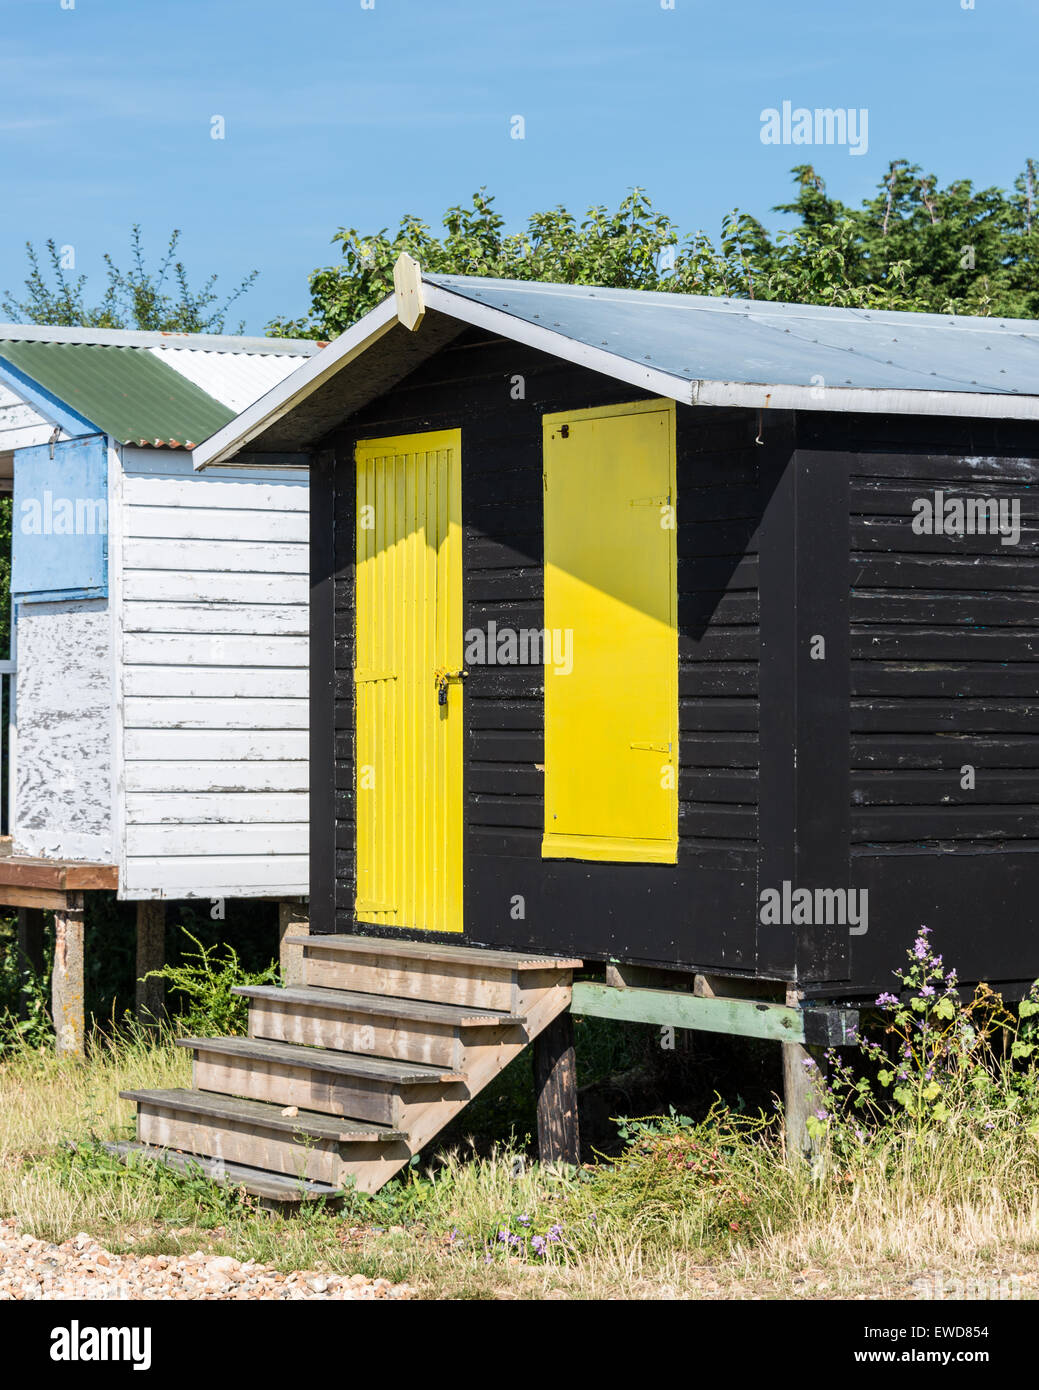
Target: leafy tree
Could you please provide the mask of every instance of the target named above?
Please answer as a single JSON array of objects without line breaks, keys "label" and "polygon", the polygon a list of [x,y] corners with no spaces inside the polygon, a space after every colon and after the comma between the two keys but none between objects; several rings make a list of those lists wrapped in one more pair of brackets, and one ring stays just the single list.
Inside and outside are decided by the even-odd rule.
[{"label": "leafy tree", "polygon": [[[7,291],[0,303],[4,315],[11,321],[48,325],[177,332],[216,333],[224,332],[229,307],[249,289],[259,273],[255,270],[245,276],[235,289],[222,297],[216,289],[218,276],[212,275],[196,289],[192,288],[183,262],[176,258],[181,232],[173,230],[158,268],[152,272],[146,265],[140,224],[134,224],[131,235],[131,261],[128,270],[118,267],[110,254],[105,254],[107,285],[100,302],[91,308],[86,301],[87,275],[69,276],[61,251],[52,239],[47,241],[44,259],[31,243],[26,244],[30,272],[24,283],[25,297],[19,300]],[[230,331],[242,333],[244,325],[240,323]]]},{"label": "leafy tree", "polygon": [[635,187],[615,211],[594,205],[580,221],[564,207],[531,214],[524,229],[509,234],[486,188],[446,212],[440,234],[412,214],[404,217],[397,230],[364,234],[355,228],[341,228],[332,239],[343,257],[338,264],[317,269],[310,277],[311,310],[303,319],[272,321],[268,333],[327,338],[343,331],[392,291],[392,267],[401,251],[413,255],[426,271],[825,304],[1015,317],[1039,317],[1039,172],[1031,159],[1009,193],[997,188],[978,190],[966,179],[942,187],[918,166],[900,158],[890,164],[875,193],[856,208],[831,197],[812,165],[794,167],[794,199],[772,210],[797,219],[795,226],[772,235],[759,220],[736,209],[725,217],[716,243],[704,230],[683,237],[672,219],[654,209],[644,190]]}]

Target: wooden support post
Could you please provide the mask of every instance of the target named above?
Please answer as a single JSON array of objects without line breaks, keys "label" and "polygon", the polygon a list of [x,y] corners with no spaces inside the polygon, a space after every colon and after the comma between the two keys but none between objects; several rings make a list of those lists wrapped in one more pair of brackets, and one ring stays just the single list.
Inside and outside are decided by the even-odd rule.
[{"label": "wooden support post", "polygon": [[279,960],[283,983],[287,986],[305,985],[303,956],[304,946],[286,943],[286,938],[309,935],[309,910],[308,905],[292,901],[280,901],[279,906]]},{"label": "wooden support post", "polygon": [[136,930],[136,976],[135,1009],[137,1020],[141,1025],[149,1027],[157,1025],[165,1015],[165,980],[158,978],[146,978],[150,971],[161,970],[165,964],[165,925],[166,905],[163,900],[142,900],[137,903]]},{"label": "wooden support post", "polygon": [[52,1014],[56,1037],[56,1051],[59,1056],[83,1057],[85,1045],[84,967],[84,919],[83,896],[82,892],[67,892],[65,906],[55,909],[55,945],[52,978]]},{"label": "wooden support post", "polygon": [[573,1020],[570,1010],[564,1010],[534,1039],[533,1047],[539,1154],[542,1163],[559,1162],[578,1165],[580,1157],[578,1112]]},{"label": "wooden support post", "polygon": [[[811,1158],[817,1147],[808,1133],[807,1120],[818,1107],[818,1093],[819,1083],[824,1074],[824,1050],[818,1047],[810,1047],[800,1042],[782,1043],[785,1141],[788,1161]],[[787,1004],[792,1007],[798,1006],[801,997],[796,990],[787,990]]]},{"label": "wooden support post", "polygon": [[[18,973],[27,972],[39,977],[44,966],[44,918],[42,910],[34,908],[19,908],[17,922],[16,962]],[[28,1014],[28,1004],[24,994],[20,994],[17,1009],[18,1017],[24,1019]]]}]

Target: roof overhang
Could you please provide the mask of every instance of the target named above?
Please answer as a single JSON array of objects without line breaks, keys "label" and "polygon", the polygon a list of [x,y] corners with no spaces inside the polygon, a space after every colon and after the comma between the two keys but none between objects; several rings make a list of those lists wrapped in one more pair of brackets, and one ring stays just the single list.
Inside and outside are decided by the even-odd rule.
[{"label": "roof overhang", "polygon": [[420,309],[416,314],[413,284],[386,299],[293,374],[194,451],[194,467],[234,466],[237,456],[248,448],[247,466],[312,449],[342,421],[387,390],[467,328],[474,327],[688,406],[1027,420],[1039,420],[1039,396],[1016,392],[847,387],[829,385],[690,379],[632,359],[608,348],[595,346],[463,294],[420,275]]}]

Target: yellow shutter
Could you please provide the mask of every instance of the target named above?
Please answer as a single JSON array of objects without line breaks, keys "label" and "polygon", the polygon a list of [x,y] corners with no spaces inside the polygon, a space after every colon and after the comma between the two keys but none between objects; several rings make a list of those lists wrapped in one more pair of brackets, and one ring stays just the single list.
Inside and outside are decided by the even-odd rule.
[{"label": "yellow shutter", "polygon": [[361,442],[356,447],[357,523],[355,699],[356,703],[357,919],[370,924],[444,932],[462,930],[462,691],[460,678],[445,679],[446,703],[438,703],[438,674],[462,670],[462,604],[460,431],[445,431]]},{"label": "yellow shutter", "polygon": [[675,863],[677,850],[678,676],[675,507],[675,403],[652,401],[622,406],[549,415],[544,418],[545,626],[564,652],[569,632],[573,663],[545,664],[545,857]]}]

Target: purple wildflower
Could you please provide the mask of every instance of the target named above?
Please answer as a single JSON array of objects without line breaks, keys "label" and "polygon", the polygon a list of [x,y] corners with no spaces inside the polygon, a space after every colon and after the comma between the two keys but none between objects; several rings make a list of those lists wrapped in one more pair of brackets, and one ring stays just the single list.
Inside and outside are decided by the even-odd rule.
[{"label": "purple wildflower", "polygon": [[896,996],[888,992],[883,992],[877,997],[876,1004],[879,1006],[897,1005],[898,1001]]},{"label": "purple wildflower", "polygon": [[546,1252],[546,1243],[545,1238],[539,1235],[535,1235],[531,1242],[534,1253],[539,1256],[544,1256]]}]

